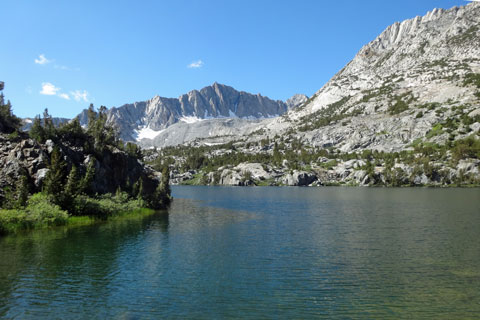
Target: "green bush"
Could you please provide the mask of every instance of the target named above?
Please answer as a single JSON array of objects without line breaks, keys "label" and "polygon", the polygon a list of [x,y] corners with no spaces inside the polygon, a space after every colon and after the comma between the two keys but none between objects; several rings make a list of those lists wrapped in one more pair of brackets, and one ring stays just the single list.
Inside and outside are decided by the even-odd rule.
[{"label": "green bush", "polygon": [[114,195],[110,194],[105,194],[97,198],[92,198],[85,195],[78,195],[73,199],[70,213],[75,216],[92,216],[100,218],[107,218],[111,216],[132,211],[146,207],[146,203],[141,199],[135,198],[137,199],[130,198],[126,192],[118,192]]},{"label": "green bush", "polygon": [[390,115],[394,115],[399,114],[405,111],[409,108],[407,103],[402,100],[399,99],[392,105],[388,108]]},{"label": "green bush", "polygon": [[443,126],[440,124],[435,124],[437,125],[433,126],[431,130],[427,133],[426,138],[429,139],[442,134],[443,132]]},{"label": "green bush", "polygon": [[463,84],[465,85],[463,86],[472,85],[473,85],[477,87],[478,88],[480,88],[480,74],[472,73],[468,73],[470,74],[466,74]]},{"label": "green bush", "polygon": [[28,201],[26,207],[23,209],[16,209],[0,210],[0,234],[4,234],[17,231],[17,230],[30,229],[35,227],[44,226],[62,225],[66,223],[68,218],[68,213],[55,204],[51,203],[47,195],[42,193],[36,193]]},{"label": "green bush", "polygon": [[457,161],[462,159],[471,158],[480,158],[480,140],[470,135],[469,137],[455,141],[454,146],[452,150],[452,155],[454,160]]}]

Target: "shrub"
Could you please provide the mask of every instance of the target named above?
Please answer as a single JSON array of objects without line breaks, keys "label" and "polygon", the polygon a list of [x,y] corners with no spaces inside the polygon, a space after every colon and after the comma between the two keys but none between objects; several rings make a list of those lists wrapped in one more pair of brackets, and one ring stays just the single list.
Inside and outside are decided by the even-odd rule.
[{"label": "shrub", "polygon": [[401,113],[405,111],[409,108],[407,103],[402,100],[399,99],[392,105],[388,108],[390,115],[395,115]]},{"label": "shrub", "polygon": [[0,233],[4,234],[17,231],[17,230],[28,229],[40,226],[62,225],[66,223],[68,216],[67,212],[63,210],[58,206],[50,202],[50,201],[47,195],[42,193],[36,193],[28,201],[26,207],[23,209],[16,209],[0,210]]},{"label": "shrub", "polygon": [[478,88],[480,88],[480,74],[473,73],[469,73],[467,74],[466,75],[463,84],[465,86],[469,85],[473,85],[477,87]]},{"label": "shrub", "polygon": [[72,215],[77,216],[84,215],[91,216],[103,219],[107,218],[111,216],[133,211],[145,207],[146,203],[141,199],[134,199],[129,197],[128,193],[119,191],[117,191],[115,195],[109,194],[105,194],[97,198],[93,198],[83,195],[78,195],[73,199],[71,213]]},{"label": "shrub", "polygon": [[470,135],[469,137],[455,141],[454,146],[452,150],[452,155],[454,160],[456,161],[467,158],[480,158],[480,140]]},{"label": "shrub", "polygon": [[440,124],[435,124],[437,125],[433,126],[431,130],[427,133],[426,138],[429,139],[442,134],[443,132],[443,126]]}]

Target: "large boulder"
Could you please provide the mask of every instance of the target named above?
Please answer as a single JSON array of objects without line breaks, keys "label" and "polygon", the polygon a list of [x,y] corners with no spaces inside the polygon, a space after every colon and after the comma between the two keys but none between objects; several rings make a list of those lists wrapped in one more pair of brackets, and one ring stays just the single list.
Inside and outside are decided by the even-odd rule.
[{"label": "large boulder", "polygon": [[236,186],[242,186],[244,185],[242,177],[238,172],[229,169],[225,169],[221,172],[219,184],[221,185]]},{"label": "large boulder", "polygon": [[271,178],[273,176],[268,172],[266,171],[260,163],[242,163],[238,165],[233,169],[239,172],[244,173],[249,172],[252,178],[256,180],[266,180]]},{"label": "large boulder", "polygon": [[310,172],[293,170],[293,173],[285,175],[282,182],[282,183],[288,186],[307,186],[317,180],[317,178],[315,174]]}]

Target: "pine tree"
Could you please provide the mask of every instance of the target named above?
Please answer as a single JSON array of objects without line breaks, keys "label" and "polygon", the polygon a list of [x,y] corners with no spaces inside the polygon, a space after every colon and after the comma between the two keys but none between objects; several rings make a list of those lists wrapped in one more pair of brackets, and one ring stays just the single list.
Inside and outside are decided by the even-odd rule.
[{"label": "pine tree", "polygon": [[25,206],[27,202],[29,193],[28,188],[28,180],[26,175],[22,175],[18,181],[16,189],[16,206],[17,208],[21,208]]},{"label": "pine tree", "polygon": [[29,132],[30,137],[35,140],[41,143],[45,142],[46,138],[46,134],[41,122],[40,116],[36,116],[33,122],[32,126]]},{"label": "pine tree", "polygon": [[137,181],[134,186],[134,195],[140,200],[144,198],[143,181],[144,180],[140,177]]},{"label": "pine tree", "polygon": [[65,187],[65,192],[66,198],[71,199],[76,195],[78,194],[79,190],[79,180],[77,168],[75,165],[73,165],[67,178],[67,181]]},{"label": "pine tree", "polygon": [[54,202],[58,204],[62,202],[63,190],[66,173],[66,163],[62,158],[59,150],[56,146],[52,152],[50,160],[50,164],[49,169],[45,178],[43,187],[43,191],[52,197]]},{"label": "pine tree", "polygon": [[142,159],[143,157],[141,150],[141,148],[137,145],[135,143],[127,142],[126,147],[126,151],[129,155],[138,159]]},{"label": "pine tree", "polygon": [[53,120],[51,116],[48,112],[48,109],[46,108],[43,113],[43,126],[45,134],[45,139],[55,139],[57,135],[56,133],[56,129],[54,125]]},{"label": "pine tree", "polygon": [[83,193],[88,194],[92,193],[92,188],[91,186],[94,179],[95,173],[95,165],[96,161],[95,158],[91,158],[87,167],[86,173],[80,183],[80,193]]},{"label": "pine tree", "polygon": [[0,106],[0,130],[6,133],[12,133],[18,130],[21,126],[21,119],[15,116],[12,112],[12,106],[9,100],[6,105],[2,103]]},{"label": "pine tree", "polygon": [[161,188],[164,192],[167,197],[170,198],[171,195],[171,191],[169,182],[170,176],[170,171],[168,166],[165,166],[162,171],[162,175],[160,184]]},{"label": "pine tree", "polygon": [[155,209],[164,209],[170,204],[171,200],[171,192],[169,184],[169,170],[168,166],[165,166],[162,171],[162,178],[153,195],[148,197],[148,207]]}]

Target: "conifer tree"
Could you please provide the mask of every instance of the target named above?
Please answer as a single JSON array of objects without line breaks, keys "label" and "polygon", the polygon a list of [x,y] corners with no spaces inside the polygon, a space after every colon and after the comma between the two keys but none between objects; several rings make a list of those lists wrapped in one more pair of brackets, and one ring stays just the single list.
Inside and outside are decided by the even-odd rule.
[{"label": "conifer tree", "polygon": [[161,188],[167,197],[168,198],[170,198],[171,192],[169,181],[170,177],[170,171],[168,166],[165,166],[162,171],[162,175],[160,185]]},{"label": "conifer tree", "polygon": [[73,165],[67,178],[67,181],[65,187],[65,192],[66,198],[71,199],[76,195],[78,194],[79,190],[79,181],[77,167]]},{"label": "conifer tree", "polygon": [[46,138],[46,134],[41,122],[40,116],[36,116],[33,122],[32,126],[29,132],[30,137],[38,142],[42,143],[45,142]]},{"label": "conifer tree", "polygon": [[12,112],[12,107],[10,101],[7,101],[6,105],[2,103],[0,106],[0,130],[6,133],[12,133],[16,131],[20,128],[21,124],[21,119],[15,116]]},{"label": "conifer tree", "polygon": [[43,126],[45,134],[45,138],[54,140],[56,137],[56,129],[53,122],[52,116],[48,114],[48,109],[46,108],[43,113]]},{"label": "conifer tree", "polygon": [[54,201],[58,203],[61,201],[60,197],[62,196],[63,190],[63,185],[66,174],[66,164],[62,157],[60,152],[58,148],[55,146],[51,154],[49,170],[45,178],[43,186],[43,190],[49,195],[53,196]]},{"label": "conifer tree", "polygon": [[80,183],[80,193],[81,193],[89,194],[93,192],[91,191],[92,187],[91,186],[94,179],[95,173],[95,165],[96,161],[93,157],[89,162],[86,172],[85,176],[82,179]]},{"label": "conifer tree", "polygon": [[29,193],[28,188],[28,180],[26,175],[22,175],[18,181],[16,189],[16,206],[17,208],[21,208],[25,206],[27,202]]},{"label": "conifer tree", "polygon": [[143,179],[140,177],[134,185],[133,190],[134,188],[133,195],[134,195],[140,200],[144,198],[143,192],[144,194],[143,187]]}]

